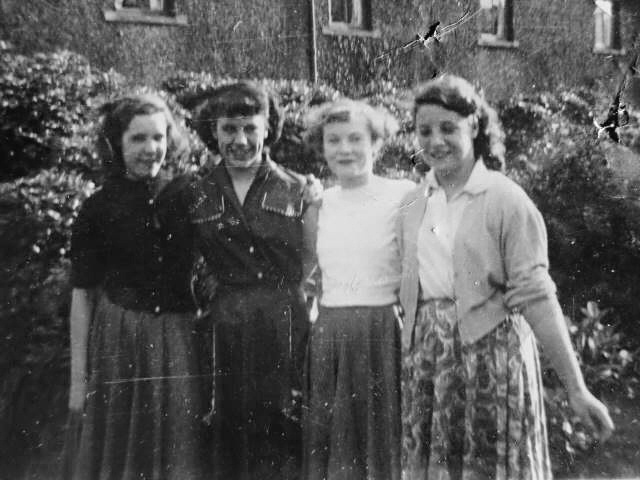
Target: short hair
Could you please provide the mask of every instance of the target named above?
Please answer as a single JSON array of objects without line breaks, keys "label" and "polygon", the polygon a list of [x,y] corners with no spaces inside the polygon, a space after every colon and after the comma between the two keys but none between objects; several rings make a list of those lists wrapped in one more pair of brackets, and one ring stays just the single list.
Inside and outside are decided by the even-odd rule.
[{"label": "short hair", "polygon": [[398,121],[385,109],[381,107],[374,107],[363,101],[344,98],[330,102],[323,103],[310,109],[305,120],[306,129],[304,139],[308,146],[318,154],[323,156],[323,130],[325,125],[336,122],[348,122],[353,118],[359,116],[365,119],[370,131],[372,141],[384,140],[396,134],[399,128]]},{"label": "short hair", "polygon": [[218,118],[244,116],[263,115],[266,121],[268,135],[264,142],[264,146],[270,146],[279,139],[283,124],[283,117],[277,95],[258,84],[250,81],[241,81],[218,87],[209,92],[202,95],[203,100],[196,108],[194,115],[193,126],[201,139],[213,154],[219,153],[218,143],[215,133]]},{"label": "short hair", "polygon": [[461,77],[450,74],[444,74],[420,85],[414,98],[413,109],[413,119],[415,124],[416,114],[419,108],[424,105],[437,105],[457,113],[462,116],[475,115],[478,121],[478,134],[473,143],[476,160],[482,158],[488,168],[499,170],[504,170],[505,157],[504,134],[496,111],[487,103],[482,94],[477,91],[469,82]]},{"label": "short hair", "polygon": [[167,148],[166,159],[177,159],[189,152],[189,143],[177,125],[173,115],[164,100],[155,94],[140,94],[124,96],[112,101],[107,102],[100,107],[99,112],[103,117],[99,127],[96,147],[104,169],[107,175],[120,177],[125,175],[125,168],[122,147],[122,138],[134,117],[140,115],[149,115],[157,113],[163,113],[167,124]]}]

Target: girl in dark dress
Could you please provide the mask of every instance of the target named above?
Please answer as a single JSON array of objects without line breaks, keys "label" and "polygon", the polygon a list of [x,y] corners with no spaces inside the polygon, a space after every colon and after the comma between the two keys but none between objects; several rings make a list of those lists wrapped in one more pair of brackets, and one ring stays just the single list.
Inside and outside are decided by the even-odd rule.
[{"label": "girl in dark dress", "polygon": [[209,478],[207,431],[202,419],[207,412],[210,382],[206,371],[201,368],[200,343],[190,291],[191,240],[178,219],[166,214],[174,194],[168,189],[163,190],[159,172],[166,156],[178,155],[185,150],[185,144],[165,103],[157,97],[147,95],[123,98],[105,106],[98,147],[108,174],[103,187],[84,204],[74,225],[72,238],[71,381],[69,405],[72,412],[83,412],[79,446],[70,475],[77,480],[106,479],[170,479],[183,480]]},{"label": "girl in dark dress", "polygon": [[308,330],[308,318],[301,286],[307,249],[303,226],[316,224],[305,220],[310,215],[304,195],[307,179],[272,162],[264,148],[278,138],[282,123],[277,103],[259,86],[246,82],[221,87],[211,93],[200,107],[196,116],[198,132],[213,153],[219,153],[223,160],[203,178],[191,184],[185,197],[185,212],[194,226],[197,246],[214,273],[219,285],[209,309],[214,323],[215,408],[213,413],[215,442],[214,455],[216,477],[227,480],[240,479],[298,479],[301,457],[301,432],[298,409],[300,397],[302,369]]}]

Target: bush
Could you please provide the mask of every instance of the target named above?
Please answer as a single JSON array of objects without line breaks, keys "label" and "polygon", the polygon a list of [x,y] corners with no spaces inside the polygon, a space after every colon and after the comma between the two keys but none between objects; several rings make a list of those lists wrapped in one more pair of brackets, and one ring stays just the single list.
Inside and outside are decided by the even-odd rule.
[{"label": "bush", "polygon": [[67,51],[26,56],[16,54],[10,51],[1,51],[0,58],[0,116],[3,120],[0,130],[0,180],[19,177],[54,165],[93,166],[97,160],[91,149],[92,142],[87,137],[92,125],[92,111],[97,99],[120,89],[124,79],[113,71],[101,72],[92,68],[83,56]]},{"label": "bush", "polygon": [[0,223],[4,230],[0,240],[0,262],[2,269],[0,288],[3,297],[0,302],[0,370],[4,372],[0,405],[0,445],[9,451],[3,457],[12,459],[20,452],[29,452],[41,444],[46,433],[41,431],[43,425],[52,425],[50,420],[64,411],[68,379],[68,332],[67,323],[70,294],[68,282],[68,269],[69,231],[82,203],[94,191],[94,184],[79,174],[55,169],[43,171],[31,178],[0,184]]}]

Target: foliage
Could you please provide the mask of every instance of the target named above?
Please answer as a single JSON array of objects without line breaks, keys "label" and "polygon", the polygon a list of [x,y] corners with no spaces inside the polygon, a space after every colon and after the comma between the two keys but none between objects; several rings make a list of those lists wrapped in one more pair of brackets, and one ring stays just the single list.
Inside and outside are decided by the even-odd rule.
[{"label": "foliage", "polygon": [[[601,310],[596,302],[590,301],[584,307],[580,308],[581,318],[573,320],[567,318],[571,339],[588,386],[597,396],[614,392],[635,398],[638,386],[637,372],[633,372],[634,360],[638,355],[624,348],[623,336],[614,325],[607,321],[611,310]],[[563,471],[569,472],[572,465],[581,458],[590,454],[597,445],[597,441],[583,425],[575,423],[567,401],[566,394],[556,374],[547,368],[545,378],[545,396],[547,415],[550,426],[550,447],[556,472]]]},{"label": "foliage", "polygon": [[[4,372],[0,402],[0,445],[15,453],[38,446],[47,432],[41,432],[41,424],[54,413],[53,406],[65,402],[68,360],[66,319],[68,315],[70,292],[68,284],[68,269],[69,231],[82,203],[94,191],[94,184],[80,174],[55,168],[42,171],[34,177],[20,179],[0,185],[0,223],[3,233],[0,237],[0,266],[2,264],[0,314],[0,371]],[[41,408],[46,404],[52,408]]]},{"label": "foliage", "polygon": [[4,147],[0,151],[0,179],[15,178],[43,168],[64,163],[71,165],[94,165],[96,159],[90,147],[91,141],[87,138],[92,124],[91,112],[97,99],[120,89],[124,79],[114,71],[100,72],[91,67],[84,57],[68,51],[26,56],[16,54],[10,51],[1,51],[0,56],[0,116],[3,120],[0,130],[0,141]]}]

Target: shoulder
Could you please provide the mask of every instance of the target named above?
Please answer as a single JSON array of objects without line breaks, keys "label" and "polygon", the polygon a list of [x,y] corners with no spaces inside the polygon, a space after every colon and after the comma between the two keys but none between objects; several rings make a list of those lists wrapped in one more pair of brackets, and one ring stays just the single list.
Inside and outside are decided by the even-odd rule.
[{"label": "shoulder", "polygon": [[534,223],[538,224],[542,222],[542,216],[534,202],[528,195],[520,185],[502,173],[493,171],[491,174],[491,182],[487,191],[488,205],[488,211],[495,213],[499,211],[499,215],[491,215],[494,217],[509,221],[509,219],[518,223],[526,223],[526,219],[536,219]]},{"label": "shoulder", "polygon": [[419,198],[424,195],[425,189],[424,183],[416,184],[409,181],[411,184],[411,188],[406,187],[409,189],[401,196],[400,203],[400,208],[407,208],[412,204]]},{"label": "shoulder", "polygon": [[291,189],[297,189],[302,191],[307,182],[306,177],[300,174],[278,164],[270,159],[267,160],[271,174],[271,178],[274,181],[285,184]]}]

